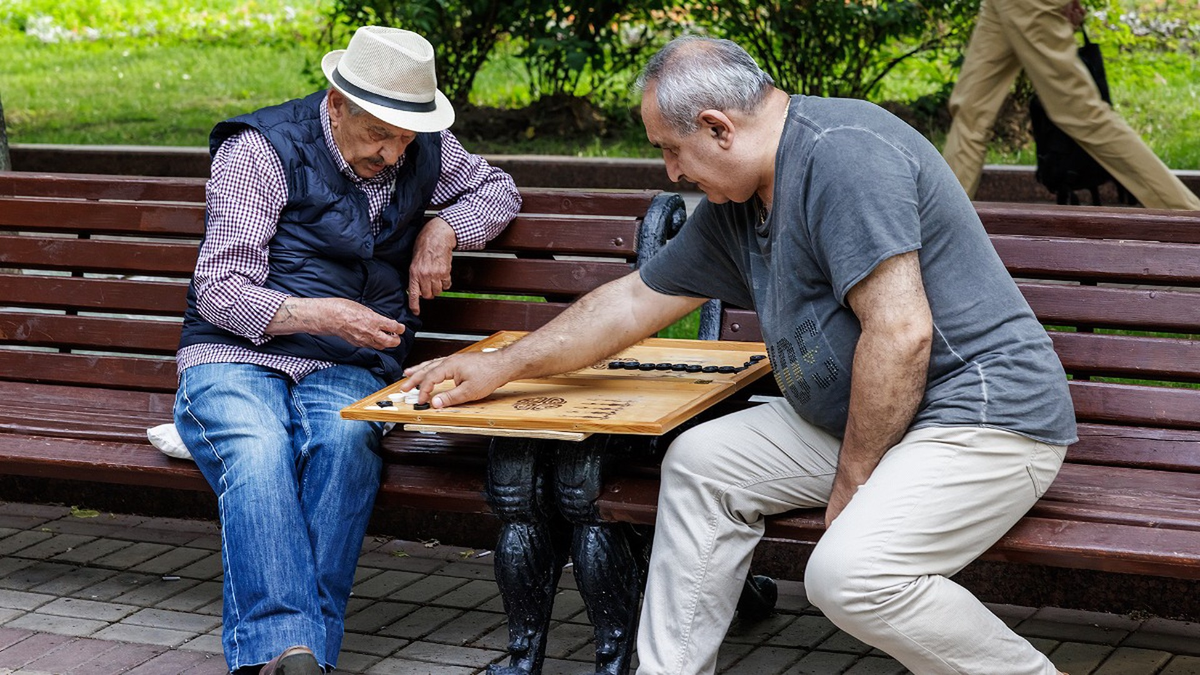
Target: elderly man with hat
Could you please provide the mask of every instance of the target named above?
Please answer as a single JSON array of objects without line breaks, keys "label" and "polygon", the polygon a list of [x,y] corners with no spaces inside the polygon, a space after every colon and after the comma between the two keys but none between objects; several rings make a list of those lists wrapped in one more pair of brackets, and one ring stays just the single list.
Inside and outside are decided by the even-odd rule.
[{"label": "elderly man with hat", "polygon": [[[512,178],[464,149],[448,130],[455,112],[436,86],[433,48],[421,35],[398,29],[366,26],[355,33],[346,49],[327,54],[321,63],[331,89],[221,122],[211,132],[212,176],[207,186],[205,235],[191,287],[178,355],[179,385],[174,414],[179,433],[217,495],[221,519],[224,580],[223,645],[229,668],[236,673],[307,675],[333,668],[341,648],[344,614],[362,541],[380,479],[382,425],[341,420],[338,410],[398,379],[419,323],[420,299],[431,299],[450,287],[451,250],[479,248],[502,231],[521,206]],[[440,208],[437,218],[424,220],[429,208]]]}]

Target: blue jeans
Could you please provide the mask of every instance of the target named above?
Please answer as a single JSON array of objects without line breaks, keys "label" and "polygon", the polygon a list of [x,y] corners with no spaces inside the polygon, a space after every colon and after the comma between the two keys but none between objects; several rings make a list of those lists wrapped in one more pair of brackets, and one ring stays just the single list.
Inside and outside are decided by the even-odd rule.
[{"label": "blue jeans", "polygon": [[382,388],[386,382],[361,367],[335,366],[317,371],[297,383],[278,371],[250,364],[224,363],[193,366],[182,372],[173,415],[180,434],[219,500],[224,578],[223,647],[230,670],[266,662],[291,645],[311,647],[319,663],[335,666],[342,640],[345,612],[365,531],[380,481],[382,462],[377,452],[382,434],[382,424],[340,419],[339,409]]}]

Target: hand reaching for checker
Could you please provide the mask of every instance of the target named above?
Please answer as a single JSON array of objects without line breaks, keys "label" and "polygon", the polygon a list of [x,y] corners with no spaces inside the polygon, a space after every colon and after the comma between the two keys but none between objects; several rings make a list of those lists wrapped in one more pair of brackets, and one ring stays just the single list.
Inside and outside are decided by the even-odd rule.
[{"label": "hand reaching for checker", "polygon": [[[409,379],[400,386],[401,391],[419,390],[418,404],[429,402],[433,408],[443,408],[484,398],[513,378],[511,370],[500,353],[467,352],[425,362],[405,369],[404,374]],[[430,397],[436,385],[451,379],[455,384],[452,388]]]}]

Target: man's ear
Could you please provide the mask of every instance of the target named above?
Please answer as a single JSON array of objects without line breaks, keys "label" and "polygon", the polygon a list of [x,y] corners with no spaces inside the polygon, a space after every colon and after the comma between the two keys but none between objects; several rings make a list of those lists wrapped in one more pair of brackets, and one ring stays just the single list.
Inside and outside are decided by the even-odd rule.
[{"label": "man's ear", "polygon": [[697,118],[701,128],[701,132],[715,138],[719,146],[724,149],[728,149],[732,144],[735,132],[734,124],[730,117],[720,110],[711,109],[702,111]]},{"label": "man's ear", "polygon": [[336,123],[342,121],[345,99],[344,95],[336,89],[330,88],[327,98],[328,106],[331,122]]}]

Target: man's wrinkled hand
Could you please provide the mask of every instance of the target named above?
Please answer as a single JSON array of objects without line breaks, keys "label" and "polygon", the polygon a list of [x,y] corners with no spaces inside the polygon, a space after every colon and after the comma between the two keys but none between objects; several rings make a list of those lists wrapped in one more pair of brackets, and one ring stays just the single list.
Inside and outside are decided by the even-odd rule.
[{"label": "man's wrinkled hand", "polygon": [[450,225],[440,218],[435,217],[425,224],[415,240],[413,256],[409,271],[408,299],[410,309],[416,314],[420,314],[419,299],[433,299],[451,287],[451,263],[453,250],[457,243],[456,235]]},{"label": "man's wrinkled hand", "polygon": [[[464,353],[425,362],[405,369],[404,373],[407,379],[400,387],[403,391],[419,390],[418,403],[431,403],[433,408],[443,408],[484,398],[509,381],[508,371],[499,356],[493,353]],[[432,395],[436,385],[451,379],[456,384],[451,389]]]},{"label": "man's wrinkled hand", "polygon": [[1086,17],[1086,11],[1083,7],[1080,0],[1074,0],[1061,7],[1060,12],[1071,24],[1075,29],[1079,29],[1082,25]]},{"label": "man's wrinkled hand", "polygon": [[337,298],[321,299],[326,328],[325,332],[339,337],[356,346],[378,349],[386,349],[398,346],[401,341],[400,335],[406,330],[404,324],[379,314],[365,306],[347,299]]}]

